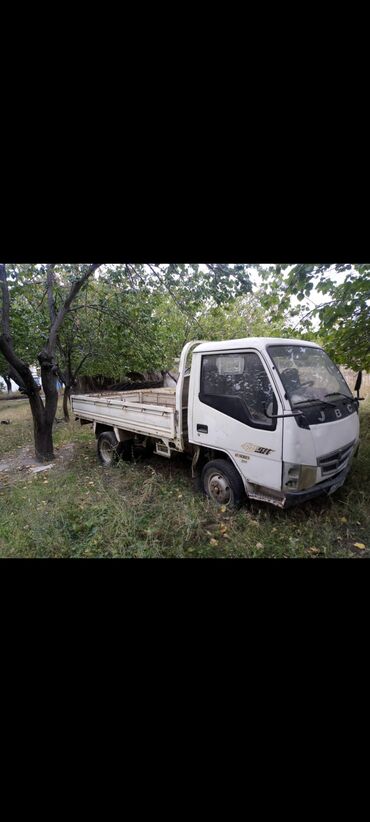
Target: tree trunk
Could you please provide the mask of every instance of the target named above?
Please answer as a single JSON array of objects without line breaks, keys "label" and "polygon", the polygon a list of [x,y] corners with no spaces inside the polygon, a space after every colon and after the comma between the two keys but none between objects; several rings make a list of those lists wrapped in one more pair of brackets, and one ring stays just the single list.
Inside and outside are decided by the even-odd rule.
[{"label": "tree trunk", "polygon": [[71,386],[67,385],[66,384],[64,389],[63,404],[63,409],[64,419],[68,422],[70,418],[69,413],[69,403],[71,390]]},{"label": "tree trunk", "polygon": [[43,357],[41,367],[41,371],[42,383],[45,394],[45,406],[43,403],[39,393],[37,392],[29,396],[29,400],[33,417],[34,429],[35,450],[36,458],[41,462],[50,462],[55,458],[53,446],[53,424],[56,414],[58,399],[58,395],[55,376],[50,367],[50,365]]},{"label": "tree trunk", "polygon": [[4,376],[3,378],[6,384],[8,393],[12,392],[11,391],[11,381],[9,377],[8,376]]},{"label": "tree trunk", "polygon": [[0,263],[0,292],[2,297],[0,316],[0,350],[15,373],[18,384],[24,386],[24,392],[28,396],[33,417],[34,427],[36,457],[41,461],[48,461],[54,458],[52,435],[52,429],[57,409],[58,397],[55,375],[57,368],[54,358],[59,332],[74,300],[98,268],[100,264],[91,264],[72,284],[67,297],[56,314],[53,292],[54,278],[53,274],[54,264],[49,264],[47,274],[47,288],[50,317],[50,329],[46,345],[38,357],[41,367],[41,374],[42,384],[45,394],[45,404],[42,400],[29,366],[18,357],[13,347],[10,325],[10,299],[6,268],[5,263]]},{"label": "tree trunk", "polygon": [[53,420],[46,416],[46,410],[40,396],[36,394],[29,396],[29,400],[33,419],[35,451],[35,457],[41,462],[49,462],[53,460],[54,456],[52,436],[52,432]]},{"label": "tree trunk", "polygon": [[40,421],[34,418],[34,432],[35,450],[36,458],[41,462],[51,462],[55,457],[53,447],[52,428],[53,424],[44,419],[40,425]]}]

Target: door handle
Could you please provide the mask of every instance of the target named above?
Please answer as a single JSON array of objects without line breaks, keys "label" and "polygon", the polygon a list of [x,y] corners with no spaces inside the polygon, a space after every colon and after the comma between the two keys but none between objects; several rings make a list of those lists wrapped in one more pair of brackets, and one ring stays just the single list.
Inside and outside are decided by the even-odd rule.
[{"label": "door handle", "polygon": [[199,432],[208,434],[208,426],[200,424],[198,424],[197,427],[197,431]]}]

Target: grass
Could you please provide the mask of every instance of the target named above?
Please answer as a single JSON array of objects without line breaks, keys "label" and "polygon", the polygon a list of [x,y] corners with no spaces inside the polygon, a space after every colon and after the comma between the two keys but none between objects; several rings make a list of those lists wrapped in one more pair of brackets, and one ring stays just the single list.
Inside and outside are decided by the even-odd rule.
[{"label": "grass", "polygon": [[[18,401],[3,400],[0,405],[0,460],[7,454],[32,442],[32,420],[28,399],[16,400]],[[11,420],[11,425],[1,425],[1,421]]]},{"label": "grass", "polygon": [[9,402],[9,400],[19,399],[20,398],[24,399],[24,395],[21,394],[20,391],[12,391],[8,393],[9,392],[1,391],[0,389],[0,402]]},{"label": "grass", "polygon": [[[70,441],[74,443],[74,454],[68,462],[46,473],[25,477],[11,486],[0,487],[0,557],[175,557],[179,558],[212,557],[303,557],[315,559],[322,557],[358,558],[370,556],[370,532],[368,518],[370,503],[370,397],[361,409],[362,438],[360,452],[346,485],[332,497],[325,497],[287,511],[256,503],[248,503],[234,515],[220,511],[193,489],[188,462],[180,456],[170,461],[157,457],[134,464],[121,463],[115,468],[104,470],[97,463],[95,438],[89,426],[80,427],[75,423],[56,425],[54,440],[57,450]],[[32,423],[27,402],[1,404],[0,419],[12,419],[11,425],[0,427],[0,459],[17,452],[18,448],[32,443]],[[355,548],[354,543],[366,544],[365,550]]]}]

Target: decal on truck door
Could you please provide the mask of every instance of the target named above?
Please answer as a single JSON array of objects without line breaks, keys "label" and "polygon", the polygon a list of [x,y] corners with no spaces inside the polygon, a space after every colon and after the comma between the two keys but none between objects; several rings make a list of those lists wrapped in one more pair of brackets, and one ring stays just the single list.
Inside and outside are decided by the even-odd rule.
[{"label": "decal on truck door", "polygon": [[248,443],[244,443],[241,447],[246,451],[250,451],[258,454],[262,454],[269,455],[269,454],[274,452],[274,449],[271,449],[257,445],[258,444]]}]

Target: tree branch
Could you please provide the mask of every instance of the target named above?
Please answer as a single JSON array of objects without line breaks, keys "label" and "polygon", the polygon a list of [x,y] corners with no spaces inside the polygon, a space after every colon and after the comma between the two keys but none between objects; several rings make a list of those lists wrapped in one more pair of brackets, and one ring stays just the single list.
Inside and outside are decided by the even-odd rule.
[{"label": "tree branch", "polygon": [[56,319],[56,310],[53,292],[54,278],[54,264],[47,266],[46,278],[47,286],[47,292],[48,302],[50,321],[51,327]]},{"label": "tree branch", "polygon": [[100,264],[92,264],[84,275],[74,282],[71,287],[68,295],[57,314],[50,330],[49,338],[44,352],[48,358],[52,359],[54,354],[58,333],[63,323],[65,316],[69,311],[72,303],[88,280],[100,266]]},{"label": "tree branch", "polygon": [[73,379],[75,380],[84,363],[92,354],[91,352],[88,352],[82,359],[79,364],[78,366],[75,370],[73,375]]},{"label": "tree branch", "polygon": [[180,300],[178,300],[172,289],[161,275],[155,269],[152,265],[148,263],[148,267],[150,268],[152,272],[161,284],[167,291],[170,295],[182,313],[186,316],[188,316],[188,312]]},{"label": "tree branch", "polygon": [[6,337],[10,337],[10,309],[9,290],[7,281],[6,270],[5,264],[0,264],[0,281],[2,293],[1,327],[0,328],[2,335]]},{"label": "tree branch", "polygon": [[316,311],[318,311],[325,307],[337,302],[334,300],[326,302],[319,305],[315,304],[315,308],[312,309],[299,319],[298,323],[294,326],[293,331],[295,331],[304,320]]}]

